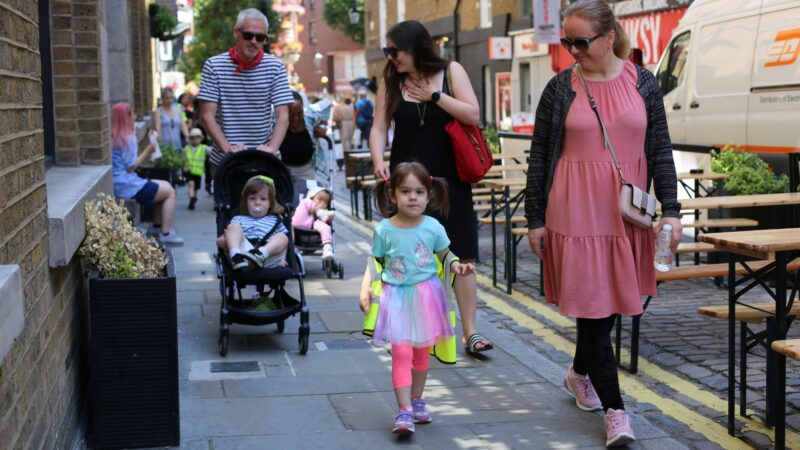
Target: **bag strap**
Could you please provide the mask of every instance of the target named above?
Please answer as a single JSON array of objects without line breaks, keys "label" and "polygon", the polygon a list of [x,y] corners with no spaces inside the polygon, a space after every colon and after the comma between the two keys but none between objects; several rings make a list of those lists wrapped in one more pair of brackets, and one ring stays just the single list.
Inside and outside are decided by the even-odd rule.
[{"label": "bag strap", "polygon": [[277,231],[278,227],[282,224],[282,219],[279,215],[273,214],[275,216],[276,220],[273,226],[262,238],[258,240],[258,248],[266,244],[273,234]]},{"label": "bag strap", "polygon": [[628,184],[623,175],[618,158],[613,148],[605,126],[599,114],[594,98],[590,93],[587,85],[583,77],[581,69],[579,65],[575,64],[575,70],[587,96],[591,107],[599,122],[603,133],[604,145],[610,151],[616,168],[620,175],[623,184]]}]

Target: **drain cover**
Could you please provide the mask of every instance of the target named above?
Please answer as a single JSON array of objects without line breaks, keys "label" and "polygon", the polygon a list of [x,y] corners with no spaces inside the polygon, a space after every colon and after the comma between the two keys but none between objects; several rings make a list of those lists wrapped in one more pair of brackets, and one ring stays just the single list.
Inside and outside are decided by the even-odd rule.
[{"label": "drain cover", "polygon": [[259,372],[260,368],[257,361],[240,361],[236,362],[211,362],[210,367],[210,373],[220,373],[224,372],[229,373],[255,372]]}]

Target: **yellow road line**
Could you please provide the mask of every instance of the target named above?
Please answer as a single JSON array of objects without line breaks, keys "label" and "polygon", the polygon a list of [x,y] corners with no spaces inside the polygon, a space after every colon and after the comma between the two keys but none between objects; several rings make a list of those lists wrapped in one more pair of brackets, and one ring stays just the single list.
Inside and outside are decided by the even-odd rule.
[{"label": "yellow road line", "polygon": [[[739,439],[728,435],[725,427],[697,413],[673,400],[663,398],[661,395],[651,390],[632,375],[620,370],[620,384],[624,391],[639,401],[650,403],[657,407],[665,414],[683,423],[726,448],[751,448]],[[639,372],[724,415],[727,411],[727,401],[685,379],[678,377],[639,356]],[[546,325],[514,308],[500,298],[484,291],[479,291],[479,297],[486,302],[489,307],[510,317],[520,325],[529,328],[539,337],[553,347],[568,354],[573,354],[574,344]],[[518,291],[513,291],[510,297],[520,304],[534,311],[555,324],[568,329],[575,329],[574,321],[561,315],[541,301],[537,301]],[[744,425],[742,432],[753,431],[772,437],[772,430],[759,421],[748,417],[736,416]],[[800,434],[787,430],[786,435],[786,445],[790,448],[800,448]],[[348,224],[369,235],[373,232],[371,227],[342,215]],[[477,273],[477,280],[479,285],[490,290],[493,289],[490,277]],[[621,348],[621,356],[623,360],[629,359],[629,352]]]}]

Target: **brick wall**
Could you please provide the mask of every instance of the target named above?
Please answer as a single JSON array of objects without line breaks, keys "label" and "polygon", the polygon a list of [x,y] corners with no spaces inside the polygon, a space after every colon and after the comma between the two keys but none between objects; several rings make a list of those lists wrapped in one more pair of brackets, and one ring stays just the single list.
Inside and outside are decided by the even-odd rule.
[{"label": "brick wall", "polygon": [[[80,260],[74,256],[67,266],[50,270],[48,263],[47,189],[45,183],[41,72],[38,25],[40,20],[37,3],[29,0],[0,0],[0,72],[0,166],[0,254],[0,264],[19,265],[23,279],[24,327],[11,350],[0,363],[0,434],[3,448],[64,448],[72,446],[80,429],[85,409],[87,356],[88,316]],[[56,165],[69,165],[109,163],[108,108],[104,103],[102,76],[103,4],[101,0],[52,0],[50,17],[52,30],[56,143]]]},{"label": "brick wall", "polygon": [[54,92],[56,112],[56,163],[60,165],[105,164],[110,162],[108,130],[108,106],[104,100],[102,78],[101,37],[104,18],[103,2],[96,0],[52,0],[52,17]]}]

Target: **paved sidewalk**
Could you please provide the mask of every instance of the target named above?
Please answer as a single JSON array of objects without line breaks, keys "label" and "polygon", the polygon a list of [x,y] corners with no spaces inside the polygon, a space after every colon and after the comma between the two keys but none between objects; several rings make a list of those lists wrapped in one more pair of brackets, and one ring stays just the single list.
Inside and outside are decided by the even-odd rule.
[{"label": "paved sidewalk", "polygon": [[[197,449],[269,448],[274,449],[372,449],[395,445],[435,449],[460,448],[526,449],[549,448],[603,448],[605,436],[601,414],[580,411],[559,385],[570,360],[562,353],[541,351],[530,344],[530,335],[516,333],[483,308],[479,314],[479,328],[497,344],[482,362],[462,355],[454,367],[432,361],[426,397],[435,422],[419,426],[411,440],[398,440],[390,431],[396,407],[390,376],[390,355],[360,334],[362,316],[357,305],[358,286],[370,244],[366,236],[343,220],[337,223],[337,256],[345,265],[345,280],[326,280],[317,256],[305,257],[309,273],[303,283],[311,312],[311,342],[308,355],[299,356],[297,338],[298,316],[287,321],[285,334],[278,334],[275,325],[256,327],[233,325],[227,358],[219,357],[217,342],[220,297],[213,259],[215,228],[211,197],[201,191],[196,211],[186,211],[186,188],[178,189],[177,232],[187,243],[174,250],[178,283],[181,414],[181,448]],[[652,424],[643,414],[633,413],[634,429],[639,440],[632,448],[682,449],[689,439],[672,439],[673,430]]]}]

